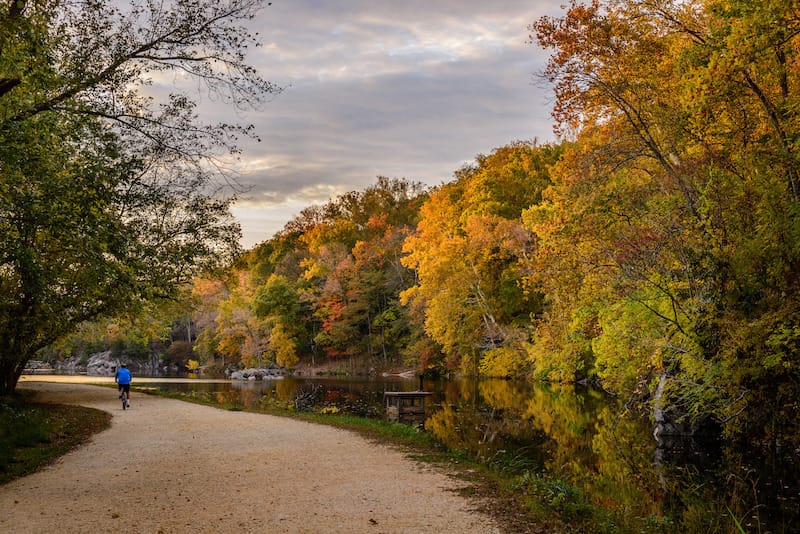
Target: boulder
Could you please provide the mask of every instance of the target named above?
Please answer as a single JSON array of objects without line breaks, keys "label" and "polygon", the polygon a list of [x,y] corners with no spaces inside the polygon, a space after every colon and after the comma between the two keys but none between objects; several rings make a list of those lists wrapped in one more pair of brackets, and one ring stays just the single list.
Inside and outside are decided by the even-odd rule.
[{"label": "boulder", "polygon": [[92,354],[89,358],[86,369],[87,375],[94,376],[114,376],[117,368],[121,363],[118,359],[112,357],[110,350],[98,353]]},{"label": "boulder", "polygon": [[230,380],[237,380],[250,381],[276,379],[283,378],[287,373],[285,369],[276,367],[270,367],[268,368],[248,368],[248,369],[232,371],[229,376]]},{"label": "boulder", "polygon": [[42,361],[34,360],[29,360],[26,365],[24,372],[27,374],[47,374],[52,372],[53,368],[50,363]]}]

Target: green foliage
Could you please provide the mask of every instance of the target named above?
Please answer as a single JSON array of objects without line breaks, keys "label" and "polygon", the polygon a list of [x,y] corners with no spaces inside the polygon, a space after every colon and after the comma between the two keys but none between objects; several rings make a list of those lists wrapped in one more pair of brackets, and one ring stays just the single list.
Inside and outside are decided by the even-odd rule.
[{"label": "green foliage", "polygon": [[10,471],[15,449],[35,446],[47,440],[47,426],[49,422],[46,412],[31,406],[22,406],[17,403],[10,403],[6,401],[0,407],[0,447],[0,471],[4,474]]},{"label": "green foliage", "polygon": [[605,308],[598,314],[598,327],[601,334],[591,340],[596,374],[603,382],[604,388],[615,393],[628,394],[633,392],[645,382],[653,368],[662,368],[664,364],[659,358],[661,354],[662,333],[657,316],[634,298]]},{"label": "green foliage", "polygon": [[534,498],[540,500],[550,509],[565,515],[568,521],[574,523],[585,517],[592,510],[585,495],[565,481],[555,478],[527,471],[518,477],[514,484],[514,488],[518,491],[522,491]]},{"label": "green foliage", "polygon": [[264,285],[257,288],[252,303],[253,311],[258,318],[275,317],[288,322],[292,322],[299,311],[300,303],[298,294],[290,285],[285,277],[273,274],[269,277]]},{"label": "green foliage", "polygon": [[57,405],[42,405],[31,403],[24,397],[9,397],[0,400],[0,483],[29,474],[50,462],[87,439],[94,433],[106,428],[110,423],[110,414],[89,408]]},{"label": "green foliage", "polygon": [[745,401],[763,407],[763,398],[780,398],[772,414],[785,413],[790,406],[775,384],[797,384],[796,350],[797,325],[799,207],[797,136],[797,62],[799,47],[795,9],[785,2],[695,1],[639,2],[623,0],[570,5],[562,18],[542,17],[531,27],[539,44],[554,51],[544,74],[555,87],[554,118],[575,137],[551,172],[553,185],[543,192],[543,202],[524,213],[525,226],[536,234],[540,243],[525,285],[545,294],[550,308],[536,327],[537,338],[532,353],[537,373],[567,377],[571,369],[601,378],[606,386],[622,394],[646,396],[653,376],[670,376],[669,399],[676,412],[697,419],[739,420],[728,428],[733,432],[743,429]]},{"label": "green foliage", "polygon": [[110,349],[114,357],[122,357],[120,356],[131,357],[137,359],[146,359],[149,355],[149,351],[147,347],[141,343],[136,342],[132,343],[129,343],[122,339],[118,339],[111,342]]},{"label": "green foliage", "polygon": [[[110,350],[115,357],[125,357],[141,361],[145,361],[154,356],[173,362],[167,350],[170,338],[187,344],[189,336],[187,329],[187,311],[193,303],[187,291],[181,291],[174,300],[144,302],[135,310],[129,310],[111,319],[106,317],[80,323],[71,334],[64,336],[44,351],[37,352],[37,359],[42,359],[45,353],[50,354],[50,361],[61,360],[72,357],[77,357],[80,364],[85,365],[92,354]],[[192,324],[189,319],[189,331]]]},{"label": "green foliage", "polygon": [[253,38],[241,25],[259,9],[259,2],[235,0],[223,6],[201,0],[154,3],[133,0],[128,10],[111,3],[13,2],[0,11],[0,224],[0,397],[13,390],[26,361],[39,350],[74,330],[82,322],[138,308],[144,301],[175,296],[177,289],[202,270],[228,262],[238,251],[239,228],[228,210],[231,200],[221,197],[211,163],[226,153],[236,153],[236,135],[251,135],[249,126],[198,124],[192,99],[177,92],[160,101],[143,96],[141,89],[155,76],[177,71],[205,84],[210,93],[244,107],[277,90],[245,63],[245,50]]}]

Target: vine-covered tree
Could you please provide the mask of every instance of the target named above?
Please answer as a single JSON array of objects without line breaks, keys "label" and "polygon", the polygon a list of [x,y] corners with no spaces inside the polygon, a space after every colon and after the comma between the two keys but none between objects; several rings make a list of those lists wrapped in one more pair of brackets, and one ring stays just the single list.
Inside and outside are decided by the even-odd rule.
[{"label": "vine-covered tree", "polygon": [[157,77],[173,71],[202,82],[205,92],[239,106],[248,106],[277,90],[246,63],[245,52],[254,39],[244,25],[264,4],[256,0],[177,0],[157,3],[131,0],[129,4],[99,1],[3,0],[0,4],[0,396],[12,392],[25,364],[36,352],[75,328],[79,323],[132,306],[143,299],[169,296],[203,267],[213,265],[237,252],[239,230],[228,209],[231,199],[219,197],[219,159],[236,153],[237,134],[251,135],[250,127],[201,124],[195,111],[199,96],[177,91],[159,100],[144,91]]}]

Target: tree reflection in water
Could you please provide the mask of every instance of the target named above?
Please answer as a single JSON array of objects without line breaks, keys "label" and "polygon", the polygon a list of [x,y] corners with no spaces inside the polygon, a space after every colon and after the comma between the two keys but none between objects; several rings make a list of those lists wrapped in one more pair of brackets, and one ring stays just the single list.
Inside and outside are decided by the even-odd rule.
[{"label": "tree reflection in water", "polygon": [[533,385],[501,380],[448,382],[442,389],[442,406],[426,421],[426,428],[452,447],[464,450],[492,467],[513,471],[518,477],[520,489],[538,495],[550,505],[575,517],[595,506],[607,511],[617,529],[625,531],[735,532],[734,516],[747,531],[792,532],[800,518],[798,511],[797,465],[786,458],[771,458],[772,469],[755,454],[748,454],[717,442],[698,443],[687,439],[669,451],[657,450],[649,418],[626,413],[621,402],[591,388],[539,384]]}]

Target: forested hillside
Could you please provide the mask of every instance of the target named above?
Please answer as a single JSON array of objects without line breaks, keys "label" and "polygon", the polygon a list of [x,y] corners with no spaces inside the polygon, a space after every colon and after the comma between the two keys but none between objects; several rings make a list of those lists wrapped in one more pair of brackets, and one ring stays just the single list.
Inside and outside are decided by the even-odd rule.
[{"label": "forested hillside", "polygon": [[197,282],[194,293],[205,312],[197,320],[200,333],[194,350],[201,363],[240,363],[247,366],[271,363],[291,367],[300,360],[313,365],[355,359],[370,367],[410,366],[422,372],[459,372],[521,377],[527,371],[525,348],[532,312],[541,313],[542,296],[523,287],[524,262],[532,247],[532,234],[522,227],[522,209],[540,200],[542,190],[548,185],[547,164],[554,162],[559,151],[556,147],[517,143],[477,158],[474,165],[457,170],[454,180],[430,191],[405,180],[382,178],[366,190],[344,194],[319,207],[309,207],[291,221],[273,238],[245,254],[226,282]]},{"label": "forested hillside", "polygon": [[403,179],[378,178],[374,186],[335,197],[324,205],[307,207],[271,239],[253,248],[222,274],[196,279],[179,304],[152,309],[128,322],[115,322],[111,328],[89,329],[62,342],[57,349],[59,358],[111,346],[117,354],[137,357],[151,350],[161,351],[169,365],[223,369],[232,366],[283,366],[340,364],[357,360],[360,367],[407,367],[423,372],[523,377],[529,375],[528,352],[532,317],[541,317],[546,303],[541,292],[524,286],[535,243],[535,235],[523,227],[522,211],[541,200],[542,191],[550,184],[547,167],[558,159],[560,147],[518,142],[477,157],[475,162],[456,171],[454,180],[431,190]]},{"label": "forested hillside", "polygon": [[[305,209],[272,238],[244,254],[226,274],[195,280],[183,321],[193,366],[322,364],[356,358],[375,366],[407,365],[420,371],[533,378],[565,382],[590,380],[633,402],[651,402],[697,421],[714,420],[732,434],[743,432],[773,439],[777,428],[793,431],[800,374],[800,203],[798,13],[792,2],[735,0],[610,0],[571,5],[562,18],[543,18],[531,24],[532,42],[552,51],[544,76],[555,89],[554,115],[562,141],[550,144],[516,142],[497,148],[454,173],[453,179],[429,190],[403,179],[379,178],[374,185]],[[62,355],[78,347],[74,340],[61,346]]]}]

